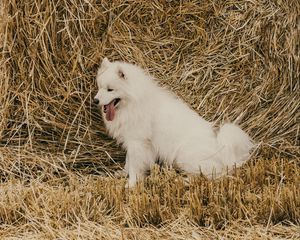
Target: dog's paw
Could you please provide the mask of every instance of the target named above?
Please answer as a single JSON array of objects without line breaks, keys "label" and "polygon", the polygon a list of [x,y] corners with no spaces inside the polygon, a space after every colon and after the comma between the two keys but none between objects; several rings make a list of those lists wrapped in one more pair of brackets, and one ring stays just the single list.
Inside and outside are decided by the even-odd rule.
[{"label": "dog's paw", "polygon": [[125,186],[125,188],[129,189],[133,189],[136,185],[137,183],[136,178],[130,178],[130,176]]}]

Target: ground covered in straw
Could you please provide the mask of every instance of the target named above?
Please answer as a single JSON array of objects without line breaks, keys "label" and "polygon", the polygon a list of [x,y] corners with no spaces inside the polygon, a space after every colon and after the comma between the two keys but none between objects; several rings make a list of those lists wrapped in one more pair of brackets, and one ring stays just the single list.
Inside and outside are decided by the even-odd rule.
[{"label": "ground covered in straw", "polygon": [[[194,0],[180,1],[165,0],[144,1],[134,0],[99,1],[1,0],[0,8],[0,239],[222,239],[259,239],[300,239],[300,156],[299,143],[300,121],[300,73],[299,0],[253,1],[198,1]],[[100,61],[105,56],[112,60],[122,60],[139,64],[156,77],[162,84],[173,90],[205,118],[218,124],[240,118],[240,126],[250,134],[258,145],[250,161],[231,175],[215,180],[208,180],[200,176],[186,176],[170,171],[154,169],[145,181],[132,190],[125,189],[126,180],[113,177],[114,173],[123,166],[125,153],[114,141],[107,136],[98,109],[90,103],[96,91],[95,77]]]}]

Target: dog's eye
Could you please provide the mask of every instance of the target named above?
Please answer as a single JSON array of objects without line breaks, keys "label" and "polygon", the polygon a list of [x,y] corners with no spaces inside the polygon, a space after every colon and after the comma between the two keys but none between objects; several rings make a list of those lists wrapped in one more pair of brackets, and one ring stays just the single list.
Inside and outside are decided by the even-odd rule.
[{"label": "dog's eye", "polygon": [[109,88],[106,90],[109,92],[113,91],[113,89]]}]

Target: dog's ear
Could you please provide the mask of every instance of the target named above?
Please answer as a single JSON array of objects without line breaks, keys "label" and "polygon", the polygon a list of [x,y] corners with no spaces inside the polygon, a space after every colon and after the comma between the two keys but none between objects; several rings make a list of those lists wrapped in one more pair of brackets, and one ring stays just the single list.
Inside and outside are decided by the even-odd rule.
[{"label": "dog's ear", "polygon": [[102,61],[101,65],[101,69],[103,66],[104,68],[109,67],[107,66],[111,63],[110,62],[106,56]]},{"label": "dog's ear", "polygon": [[125,79],[126,77],[124,72],[122,68],[119,66],[117,72],[118,70],[118,75],[121,79]]}]

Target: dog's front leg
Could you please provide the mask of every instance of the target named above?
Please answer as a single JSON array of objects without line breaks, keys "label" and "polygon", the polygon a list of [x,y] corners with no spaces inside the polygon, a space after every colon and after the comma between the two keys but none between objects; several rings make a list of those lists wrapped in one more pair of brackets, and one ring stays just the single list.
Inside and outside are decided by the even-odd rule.
[{"label": "dog's front leg", "polygon": [[136,184],[137,180],[142,179],[144,178],[145,174],[145,172],[151,168],[154,165],[155,161],[155,155],[152,147],[149,143],[142,141],[133,141],[135,142],[130,142],[130,144],[128,144],[126,160],[126,166],[128,169],[129,176],[128,185],[129,188],[134,187]]},{"label": "dog's front leg", "polygon": [[128,153],[126,156],[125,166],[124,164],[124,170],[126,173],[127,175],[129,172],[129,171],[128,168],[129,170],[128,164],[129,166],[128,161],[129,163],[128,157]]}]

